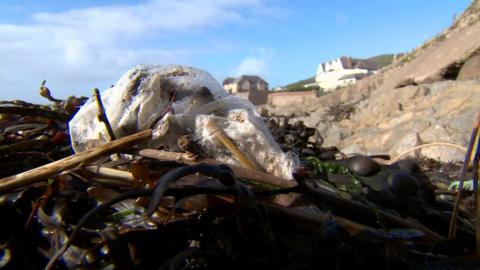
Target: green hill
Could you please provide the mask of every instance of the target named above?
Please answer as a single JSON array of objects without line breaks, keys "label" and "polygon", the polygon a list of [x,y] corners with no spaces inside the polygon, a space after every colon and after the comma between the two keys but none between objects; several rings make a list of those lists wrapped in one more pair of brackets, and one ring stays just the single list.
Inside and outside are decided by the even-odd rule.
[{"label": "green hill", "polygon": [[[392,63],[393,62],[394,54],[381,54],[383,55],[379,55],[372,57],[366,59],[352,58],[353,61],[363,61],[369,64],[369,66],[373,66],[379,69],[388,65]],[[306,79],[301,80],[287,85],[285,87],[287,92],[288,91],[304,91],[310,89],[318,89],[315,87],[308,88],[302,87],[306,84],[313,83],[315,82],[315,76],[313,76]],[[397,59],[401,57],[404,54],[397,54]]]},{"label": "green hill", "polygon": [[312,76],[312,77],[302,80],[296,82],[285,86],[287,92],[288,91],[303,91],[308,90],[303,86],[306,84],[314,83],[315,81],[315,76]]},{"label": "green hill", "polygon": [[[394,58],[394,54],[381,54],[383,55],[379,55],[365,59],[353,59],[356,60],[363,60],[363,61],[373,65],[377,67],[377,69],[379,69],[388,65],[392,63]],[[403,53],[399,53],[401,54],[397,54],[397,59],[399,59],[402,55],[403,57]]]}]

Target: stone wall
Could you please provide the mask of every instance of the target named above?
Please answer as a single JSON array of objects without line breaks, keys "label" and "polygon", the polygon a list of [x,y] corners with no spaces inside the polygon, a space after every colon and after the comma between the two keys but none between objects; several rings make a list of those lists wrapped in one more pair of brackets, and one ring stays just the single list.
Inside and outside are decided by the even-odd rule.
[{"label": "stone wall", "polygon": [[265,104],[269,101],[268,100],[269,91],[250,91],[249,100],[255,105],[260,105]]},{"label": "stone wall", "polygon": [[318,98],[316,91],[303,91],[299,92],[278,92],[270,93],[268,96],[268,104],[274,106],[288,106],[293,104],[291,103],[300,103],[304,104],[309,102]]},{"label": "stone wall", "polygon": [[246,92],[238,92],[234,95],[248,100],[254,105],[262,105],[267,103],[269,94],[271,92],[267,91],[250,91]]}]

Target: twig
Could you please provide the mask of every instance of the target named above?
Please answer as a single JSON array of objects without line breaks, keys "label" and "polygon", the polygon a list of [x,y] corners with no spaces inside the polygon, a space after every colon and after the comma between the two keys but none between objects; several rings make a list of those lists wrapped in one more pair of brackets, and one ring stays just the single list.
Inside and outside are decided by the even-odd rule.
[{"label": "twig", "polygon": [[464,180],[466,176],[467,171],[470,161],[472,151],[477,135],[480,125],[480,111],[476,115],[475,120],[474,127],[472,131],[470,140],[467,149],[463,165],[460,179],[458,189],[457,195],[454,207],[451,218],[449,229],[449,233],[448,238],[451,239],[455,237],[456,233],[456,225],[459,207],[460,205],[462,194]]},{"label": "twig", "polygon": [[84,169],[95,174],[99,177],[105,177],[118,179],[122,180],[126,182],[133,182],[134,179],[131,172],[124,171],[116,169],[100,166],[88,166],[84,168]]},{"label": "twig", "polygon": [[[254,169],[250,169],[238,166],[227,164],[233,171],[235,175],[239,178],[244,178],[271,185],[278,187],[285,188],[292,187],[296,185],[295,181],[291,181],[268,174]],[[221,162],[211,159],[205,159],[194,162],[188,159],[187,153],[169,152],[161,150],[151,149],[143,149],[138,153],[142,156],[150,158],[157,159],[163,161],[173,161],[178,162],[189,165],[198,164],[199,162],[211,164],[222,164]]]},{"label": "twig", "polygon": [[196,164],[195,159],[195,157],[190,154],[186,153],[175,152],[171,152],[163,150],[149,149],[143,149],[139,151],[139,155],[150,158],[156,159],[162,161],[172,161],[189,165]]},{"label": "twig", "polygon": [[5,146],[0,148],[0,152],[1,154],[9,152],[17,152],[17,151],[25,149],[30,150],[47,145],[50,142],[48,138],[46,139],[38,139],[28,140],[22,141],[8,145]]},{"label": "twig", "polygon": [[[473,156],[472,168],[473,172],[473,177],[472,181],[473,183],[474,197],[475,203],[477,203],[478,197],[478,163],[480,162],[479,159],[480,159],[479,154],[480,148],[479,150],[480,144],[480,135],[477,134],[476,141],[474,145],[474,146],[476,149]],[[474,178],[477,177],[476,179]]]},{"label": "twig", "polygon": [[152,130],[148,129],[119,139],[81,152],[45,165],[36,168],[22,173],[1,179],[0,180],[0,194],[3,194],[17,188],[37,182],[44,181],[49,177],[59,174],[63,171],[73,169],[76,167],[90,163],[95,160],[108,155],[147,139],[151,138],[152,134]]},{"label": "twig", "polygon": [[[260,183],[264,183],[278,187],[286,188],[295,186],[296,182],[277,177],[260,171],[233,165],[228,165],[233,171],[238,178],[244,178],[256,181]],[[219,164],[219,162],[214,160],[203,160],[203,162],[214,164]]]},{"label": "twig", "polygon": [[41,85],[39,91],[41,96],[46,98],[47,99],[52,102],[57,103],[61,102],[61,100],[53,98],[51,95],[51,93],[48,87],[44,86],[46,85],[46,80],[44,80]]},{"label": "twig", "polygon": [[35,104],[26,102],[21,100],[17,100],[7,101],[2,100],[1,102],[0,100],[0,105],[7,105],[20,106],[24,107],[35,106],[40,106]]},{"label": "twig", "polygon": [[93,91],[93,96],[96,102],[97,106],[97,117],[99,121],[104,123],[105,126],[111,141],[116,140],[115,135],[112,128],[110,124],[103,105],[99,91],[96,87]]},{"label": "twig", "polygon": [[476,209],[476,250],[477,254],[480,254],[480,205],[478,183],[479,174],[478,171],[480,163],[480,138],[478,135],[477,138],[477,143],[475,153],[473,160],[473,181],[474,193]]},{"label": "twig", "polygon": [[435,143],[431,143],[419,145],[408,149],[397,156],[390,161],[389,164],[392,164],[408,154],[416,150],[427,147],[438,146],[443,146],[456,148],[464,153],[466,153],[467,149],[466,148],[456,144],[443,142],[433,142]]},{"label": "twig", "polygon": [[110,178],[92,177],[89,177],[88,180],[94,182],[107,186],[116,188],[121,187],[131,187],[132,185],[132,183],[130,182],[118,179]]},{"label": "twig", "polygon": [[25,116],[32,116],[41,117],[49,119],[58,120],[64,122],[68,121],[69,118],[68,115],[54,111],[35,107],[30,107],[8,106],[0,106],[0,114],[15,114]]},{"label": "twig", "polygon": [[250,169],[258,169],[255,163],[249,159],[225,133],[224,131],[220,129],[216,123],[212,120],[211,120],[207,123],[207,127],[214,137],[220,141],[242,164],[246,167]]}]

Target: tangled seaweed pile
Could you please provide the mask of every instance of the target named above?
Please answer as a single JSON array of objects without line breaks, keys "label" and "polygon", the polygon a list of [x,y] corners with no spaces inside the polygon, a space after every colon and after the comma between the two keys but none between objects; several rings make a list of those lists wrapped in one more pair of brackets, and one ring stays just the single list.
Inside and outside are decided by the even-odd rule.
[{"label": "tangled seaweed pile", "polygon": [[[336,148],[321,148],[321,142],[309,142],[315,130],[304,126],[301,122],[290,125],[287,120],[281,121],[271,119],[269,123],[273,134],[284,150],[297,153],[303,166],[297,170],[294,181],[288,181],[254,170],[220,164],[196,153],[173,153],[154,149],[140,150],[135,148],[135,143],[149,138],[148,131],[122,138],[85,152],[72,154],[67,127],[68,121],[85,99],[72,98],[66,101],[53,99],[43,86],[41,93],[53,102],[53,106],[46,107],[20,102],[3,102],[0,107],[0,209],[2,217],[0,228],[0,267],[12,269],[64,269],[83,268],[106,269],[243,269],[250,267],[267,269],[352,268],[388,269],[453,267],[465,269],[479,268],[480,262],[475,256],[475,233],[470,214],[460,210],[455,237],[447,240],[450,219],[453,208],[452,197],[438,197],[436,188],[414,160],[403,160],[387,165],[380,164],[373,156],[340,157]],[[130,154],[134,159],[128,159],[112,153]],[[179,138],[179,143],[185,143],[186,138]]]}]

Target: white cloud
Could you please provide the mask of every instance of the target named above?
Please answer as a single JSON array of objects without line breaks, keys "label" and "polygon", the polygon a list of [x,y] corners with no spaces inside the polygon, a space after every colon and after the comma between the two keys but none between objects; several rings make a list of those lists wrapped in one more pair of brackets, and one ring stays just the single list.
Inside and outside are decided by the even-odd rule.
[{"label": "white cloud", "polygon": [[245,75],[266,75],[267,68],[267,64],[265,60],[259,58],[253,57],[249,57],[245,59],[244,59],[236,69],[235,74],[236,76]]},{"label": "white cloud", "polygon": [[[214,0],[152,0],[147,2],[133,5],[117,5],[76,9],[53,13],[38,13],[31,15],[26,24],[0,24],[0,78],[3,89],[10,89],[15,91],[1,91],[0,99],[18,98],[28,100],[36,99],[35,88],[45,78],[54,94],[61,90],[65,91],[60,97],[73,93],[89,95],[91,87],[102,87],[115,81],[127,69],[134,65],[142,63],[172,63],[187,64],[192,55],[192,44],[182,44],[174,48],[161,44],[162,40],[180,33],[186,33],[231,23],[242,23],[254,18],[263,9],[268,10],[263,0],[234,0],[230,1]],[[266,67],[261,59],[246,59],[245,63],[239,67],[248,71],[262,72]],[[150,46],[141,47],[144,42],[150,42]],[[79,87],[84,91],[78,93]]]}]

